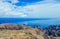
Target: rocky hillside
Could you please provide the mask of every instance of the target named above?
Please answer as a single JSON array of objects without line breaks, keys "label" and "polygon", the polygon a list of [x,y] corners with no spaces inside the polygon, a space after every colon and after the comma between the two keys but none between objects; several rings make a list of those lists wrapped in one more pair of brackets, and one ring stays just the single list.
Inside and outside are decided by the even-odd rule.
[{"label": "rocky hillside", "polygon": [[49,39],[60,39],[60,25],[51,25],[49,26],[44,29],[44,33],[48,36]]},{"label": "rocky hillside", "polygon": [[48,26],[48,27],[44,29],[46,35],[47,34],[49,36],[54,36],[55,37],[60,36],[60,25],[52,25]]},{"label": "rocky hillside", "polygon": [[11,24],[0,24],[0,39],[48,39],[48,37],[42,32],[40,28],[39,29],[37,28],[33,28],[29,26],[23,25]]}]

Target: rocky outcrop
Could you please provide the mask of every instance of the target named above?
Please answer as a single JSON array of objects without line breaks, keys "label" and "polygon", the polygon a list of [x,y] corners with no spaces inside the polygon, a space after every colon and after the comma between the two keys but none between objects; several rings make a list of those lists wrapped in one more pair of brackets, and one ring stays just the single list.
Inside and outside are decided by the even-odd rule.
[{"label": "rocky outcrop", "polygon": [[49,39],[60,39],[60,25],[52,25],[48,26],[48,27],[44,29],[44,33],[48,36]]},{"label": "rocky outcrop", "polygon": [[44,29],[46,35],[47,34],[49,36],[54,36],[55,37],[60,36],[60,25],[50,25],[50,26]]},{"label": "rocky outcrop", "polygon": [[23,25],[11,24],[1,24],[0,27],[0,39],[48,39],[48,38],[41,30],[37,28],[33,28],[29,26]]}]

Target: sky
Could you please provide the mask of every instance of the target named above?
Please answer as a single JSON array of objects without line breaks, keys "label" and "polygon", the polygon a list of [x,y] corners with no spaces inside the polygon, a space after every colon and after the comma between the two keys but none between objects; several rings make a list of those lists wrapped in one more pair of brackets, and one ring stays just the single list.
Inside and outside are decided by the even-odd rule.
[{"label": "sky", "polygon": [[60,0],[0,0],[0,17],[3,18],[60,18]]}]

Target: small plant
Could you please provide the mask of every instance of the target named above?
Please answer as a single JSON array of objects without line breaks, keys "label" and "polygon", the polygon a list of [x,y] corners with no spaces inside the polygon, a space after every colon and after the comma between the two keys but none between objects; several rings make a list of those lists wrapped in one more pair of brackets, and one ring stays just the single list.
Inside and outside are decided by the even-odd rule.
[{"label": "small plant", "polygon": [[26,34],[33,35],[31,34],[33,33],[29,32],[24,33]]}]

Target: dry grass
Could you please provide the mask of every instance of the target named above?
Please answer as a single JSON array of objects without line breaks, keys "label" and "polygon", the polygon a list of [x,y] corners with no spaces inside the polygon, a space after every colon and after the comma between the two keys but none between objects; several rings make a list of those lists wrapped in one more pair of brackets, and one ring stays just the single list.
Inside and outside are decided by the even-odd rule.
[{"label": "dry grass", "polygon": [[35,28],[24,26],[23,28],[25,29],[21,30],[5,30],[7,29],[0,30],[0,39],[46,39],[46,37],[44,37],[44,33],[36,28]]}]

